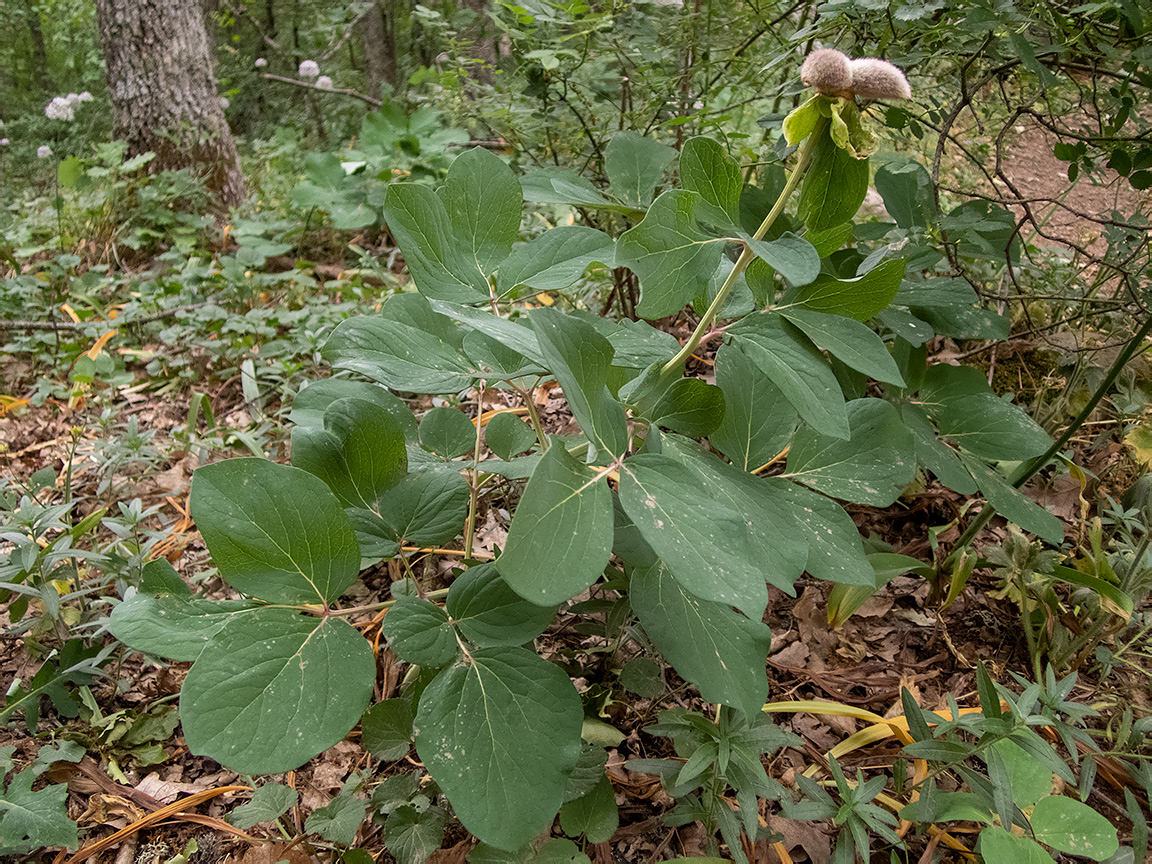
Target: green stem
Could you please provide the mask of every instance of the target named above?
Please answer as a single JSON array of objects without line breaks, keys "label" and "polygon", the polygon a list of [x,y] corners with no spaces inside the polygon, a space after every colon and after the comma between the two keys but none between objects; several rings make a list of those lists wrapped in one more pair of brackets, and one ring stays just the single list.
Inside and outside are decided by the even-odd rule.
[{"label": "green stem", "polygon": [[1017,576],[1017,586],[1020,596],[1021,620],[1028,652],[1036,681],[1042,681],[1041,665],[1038,649],[1033,631],[1032,618],[1028,589],[1022,571]]},{"label": "green stem", "polygon": [[[697,348],[726,302],[739,277],[756,256],[746,243],[742,252],[716,296],[708,307],[692,334],[680,350],[661,370],[661,377],[666,377],[678,372]],[[818,139],[827,132],[826,121],[815,128],[803,145],[798,159],[774,205],[753,236],[754,240],[762,240],[782,211],[809,167]]]},{"label": "green stem", "polygon": [[[1117,357],[1108,373],[1083,408],[1065,430],[1044,453],[1020,465],[1009,479],[1014,487],[1019,488],[1043,468],[1064,446],[1089,418],[1103,398],[1112,387],[1127,364],[1141,348],[1144,341],[1152,330],[1152,315],[1149,315],[1124,349]],[[982,510],[962,534],[950,554],[941,565],[940,572],[944,572],[997,512],[991,504],[985,504]]]}]

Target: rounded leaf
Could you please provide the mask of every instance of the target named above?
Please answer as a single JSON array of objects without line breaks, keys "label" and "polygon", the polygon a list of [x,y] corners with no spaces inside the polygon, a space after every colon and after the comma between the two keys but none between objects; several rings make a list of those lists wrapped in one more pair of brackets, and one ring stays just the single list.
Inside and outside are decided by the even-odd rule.
[{"label": "rounded leaf", "polygon": [[368,642],[348,624],[340,619],[302,616],[292,609],[272,608],[227,623],[205,648],[186,677],[180,696],[180,714],[186,742],[192,754],[207,756],[241,774],[274,774],[292,770],[340,741],[359,720],[369,701],[375,679],[375,660]]},{"label": "rounded leaf", "polygon": [[239,591],[267,601],[292,604],[329,602],[336,599],[359,575],[360,551],[351,525],[338,499],[323,481],[308,472],[257,458],[242,458],[217,463],[195,470],[191,486],[191,514],[205,541],[222,578]]}]

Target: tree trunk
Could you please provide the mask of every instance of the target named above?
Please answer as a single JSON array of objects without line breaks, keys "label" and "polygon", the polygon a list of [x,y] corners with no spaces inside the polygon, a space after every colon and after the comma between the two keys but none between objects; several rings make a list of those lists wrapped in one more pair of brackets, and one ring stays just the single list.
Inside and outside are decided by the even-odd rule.
[{"label": "tree trunk", "polygon": [[54,88],[54,84],[50,73],[43,31],[41,25],[41,12],[39,6],[31,4],[26,8],[25,13],[31,39],[32,55],[32,70],[35,83],[42,93],[51,93]]},{"label": "tree trunk", "polygon": [[117,135],[127,142],[131,155],[152,151],[157,155],[151,165],[155,170],[190,168],[202,176],[222,210],[238,205],[244,198],[244,183],[234,142],[220,103],[214,75],[212,50],[204,25],[203,4],[198,0],[95,0]]},{"label": "tree trunk", "polygon": [[381,98],[381,87],[385,82],[395,89],[397,82],[397,68],[395,52],[395,37],[392,20],[386,4],[387,0],[377,0],[373,7],[360,21],[357,26],[365,60],[365,73],[368,94],[376,98]]}]

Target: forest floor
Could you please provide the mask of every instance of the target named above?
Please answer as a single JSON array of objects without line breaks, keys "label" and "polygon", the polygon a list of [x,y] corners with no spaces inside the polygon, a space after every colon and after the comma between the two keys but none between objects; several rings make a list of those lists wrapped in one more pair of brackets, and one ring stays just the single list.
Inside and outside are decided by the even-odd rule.
[{"label": "forest floor", "polygon": [[[1026,674],[1029,666],[1016,607],[995,593],[1000,586],[991,570],[977,570],[958,601],[940,614],[929,583],[918,577],[897,577],[836,631],[827,626],[827,585],[802,579],[795,598],[772,588],[765,620],[772,629],[769,700],[821,699],[857,706],[882,715],[901,714],[900,690],[907,687],[926,708],[943,705],[950,694],[962,705],[974,703],[976,660],[982,660],[999,681],[1011,670]],[[167,860],[195,836],[200,864],[224,860],[241,864],[304,863],[327,853],[273,833],[266,825],[242,833],[222,820],[247,797],[243,792],[212,795],[213,791],[250,782],[210,760],[189,755],[178,732],[162,740],[163,761],[141,769],[83,720],[65,720],[63,731],[85,744],[88,755],[79,763],[57,763],[55,777],[68,783],[70,812],[85,830],[83,847],[143,821],[182,796],[204,794],[203,803],[128,833],[86,858],[94,864],[151,864]],[[43,467],[71,465],[73,489],[95,502],[139,498],[145,508],[157,507],[169,559],[186,578],[208,567],[207,550],[188,517],[188,487],[195,460],[171,434],[187,417],[187,401],[144,387],[126,390],[119,419],[135,418],[141,430],[154,432],[158,457],[120,477],[112,490],[101,490],[99,435],[90,417],[56,400],[10,412],[0,420],[0,446],[6,450],[3,472],[24,479]],[[620,808],[620,826],[612,839],[585,849],[596,864],[703,856],[705,841],[695,823],[672,829],[660,818],[672,805],[656,777],[627,770],[628,759],[668,755],[667,740],[643,733],[660,710],[678,704],[699,709],[700,701],[681,688],[658,702],[617,691],[604,701],[603,718],[625,735],[609,756],[608,770]],[[957,536],[964,499],[937,485],[886,509],[850,507],[861,533],[888,542],[896,552],[931,561],[934,543],[946,548]],[[381,765],[362,749],[357,731],[295,772],[272,778],[297,790],[301,801],[287,816],[289,835],[303,834],[306,814],[330,801],[353,770],[381,776],[412,771],[414,757]],[[175,700],[189,664],[158,665],[130,654],[124,663],[89,687],[104,718]],[[1002,168],[1026,199],[1051,199],[1066,187],[1066,165],[1054,159],[1046,132],[1036,127],[1022,129]],[[785,784],[861,727],[854,719],[802,714],[780,715],[780,724],[801,736],[804,747],[784,749],[767,768]],[[1152,710],[1147,681],[1152,669],[1117,670],[1103,683],[1084,673],[1072,698],[1081,703]],[[1084,502],[1107,491],[1116,498],[1123,489],[1112,479],[1088,491],[1067,480],[1027,490],[1064,521],[1069,539],[1082,538]],[[766,815],[792,861],[822,864],[830,858],[832,827]],[[243,428],[254,420],[237,381],[201,382],[221,427]],[[1076,445],[1077,462],[1096,477],[1124,479],[1127,456],[1118,442],[1097,447],[1087,438]],[[29,656],[20,640],[0,640],[0,681],[27,680],[42,661]],[[1107,213],[1132,193],[1081,182],[1068,201],[1088,213]],[[398,570],[381,565],[365,572],[355,600],[367,604],[385,599]],[[563,615],[541,641],[543,653],[561,655],[594,639],[571,630]],[[1065,212],[1049,224],[1055,238],[1092,244],[1100,229]],[[474,842],[457,825],[429,860],[438,864],[463,864]],[[17,723],[0,730],[0,745],[15,745],[17,760],[30,762],[44,742]],[[476,548],[483,553],[501,545],[507,527],[499,513],[480,513]],[[395,695],[400,679],[397,660],[378,644],[378,700]],[[845,769],[891,763],[899,748],[889,741],[844,757]],[[387,862],[378,827],[363,825],[357,844]],[[1094,804],[1125,831],[1124,809],[1105,791]],[[1025,346],[1014,358],[1002,349],[996,362],[1028,368],[1034,346]],[[455,561],[448,556],[421,561],[427,574],[446,573]],[[982,543],[1001,543],[1008,535],[1002,519],[986,528]],[[570,417],[550,410],[544,393],[544,416],[552,432],[570,423]],[[966,348],[944,339],[936,344],[937,359],[946,361]],[[749,855],[754,862],[778,862],[779,856],[765,842]],[[226,586],[213,577],[200,586],[208,595],[223,596]],[[89,430],[70,454],[76,424]],[[379,625],[366,625],[364,634],[375,641]],[[8,368],[4,377],[17,380],[20,370]],[[58,722],[40,719],[41,732]]]}]

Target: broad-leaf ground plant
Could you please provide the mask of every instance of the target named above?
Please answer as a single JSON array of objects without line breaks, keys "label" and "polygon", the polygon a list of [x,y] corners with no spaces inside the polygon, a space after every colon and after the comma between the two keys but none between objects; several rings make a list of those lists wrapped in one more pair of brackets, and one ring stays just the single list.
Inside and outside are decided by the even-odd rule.
[{"label": "broad-leaf ground plant", "polygon": [[[371,707],[373,727],[388,726],[391,749],[412,740],[422,763],[465,827],[488,846],[512,853],[546,830],[564,804],[578,837],[598,805],[605,784],[586,782],[591,748],[581,745],[585,708],[570,674],[533,647],[558,612],[594,589],[636,621],[647,645],[722,711],[675,782],[687,790],[704,782],[700,808],[718,799],[717,775],[703,774],[728,736],[753,754],[736,781],[744,827],[756,834],[756,797],[773,795],[758,755],[789,740],[765,728],[768,585],[791,594],[800,576],[873,589],[879,577],[842,502],[888,507],[924,469],[957,493],[982,496],[1020,527],[1053,543],[1061,540],[1060,522],[1004,480],[992,465],[1044,454],[1051,440],[1020,408],[996,395],[975,369],[927,364],[924,343],[934,332],[982,334],[996,324],[965,283],[941,274],[920,246],[859,241],[852,221],[869,187],[874,138],[857,100],[907,96],[903,75],[886,63],[844,60],[831,79],[807,75],[818,92],[785,121],[789,170],[754,186],[720,143],[704,136],[685,140],[680,152],[631,132],[616,136],[604,154],[607,192],[561,168],[519,178],[499,157],[480,147],[460,154],[440,188],[400,181],[388,185],[382,211],[417,290],[393,296],[377,314],[348,319],[329,337],[323,352],[339,375],[306,386],[293,403],[291,467],[252,457],[200,467],[192,480],[191,511],[221,576],[243,599],[220,601],[197,598],[160,562],[151,574],[152,592],[131,592],[111,616],[111,632],[132,648],[193,664],[183,686],[179,709],[188,748],[247,775],[287,772],[341,740],[369,709],[377,670],[371,646],[348,621],[381,610],[338,605],[364,567],[396,557],[410,577],[396,583],[381,626],[391,649],[414,669],[400,698]],[[569,288],[593,265],[630,269],[640,280],[639,316],[653,320],[695,305],[700,322],[684,345],[642,320],[613,321],[533,300]],[[630,214],[634,225],[616,237],[579,224],[555,227],[519,244],[524,197]],[[892,159],[879,168],[874,182],[897,221],[936,220],[927,174],[917,163]],[[1003,256],[1016,241],[1007,211],[963,204],[949,214],[960,249]],[[463,534],[463,562],[447,590],[429,590],[407,560],[407,551],[448,545]],[[478,510],[496,489],[513,503],[507,541],[491,562],[473,548]],[[549,435],[533,395],[548,380],[559,383],[577,431]],[[684,373],[700,346],[715,348],[713,377]],[[442,397],[419,421],[396,393]],[[493,395],[507,408],[482,412]],[[508,482],[526,481],[517,501]]]}]

